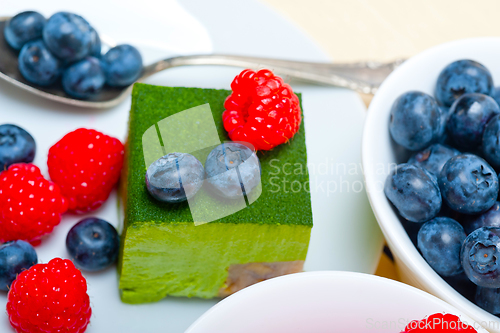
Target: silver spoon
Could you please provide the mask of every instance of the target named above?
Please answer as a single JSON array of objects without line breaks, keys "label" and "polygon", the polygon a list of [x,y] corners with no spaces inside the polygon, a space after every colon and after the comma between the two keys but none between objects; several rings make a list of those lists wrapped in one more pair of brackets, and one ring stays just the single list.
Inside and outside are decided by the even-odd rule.
[{"label": "silver spoon", "polygon": [[[180,66],[203,65],[216,65],[258,69],[259,68],[268,68],[282,75],[311,82],[347,88],[366,94],[374,94],[385,78],[398,66],[404,61],[399,60],[390,63],[364,62],[343,64],[304,62],[264,58],[217,54],[207,54],[172,57],[144,66],[139,82],[156,73],[166,69]],[[65,93],[60,82],[47,87],[42,87],[31,83],[24,79],[18,69],[18,53],[9,47],[4,38],[4,27],[9,17],[0,17],[0,78],[24,90],[45,98],[70,105],[89,108],[109,108],[118,104],[128,96],[133,85],[121,88],[105,86],[97,96],[89,100],[74,99]]]}]

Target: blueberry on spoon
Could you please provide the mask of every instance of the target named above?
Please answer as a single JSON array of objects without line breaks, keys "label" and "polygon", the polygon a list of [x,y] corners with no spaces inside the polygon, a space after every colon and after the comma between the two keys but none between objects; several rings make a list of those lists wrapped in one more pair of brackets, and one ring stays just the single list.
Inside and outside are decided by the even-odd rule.
[{"label": "blueberry on spoon", "polygon": [[44,28],[46,20],[40,13],[33,11],[26,11],[18,14],[11,18],[6,24],[4,31],[5,40],[14,50],[19,50],[28,42],[42,37],[43,28]]},{"label": "blueberry on spoon", "polygon": [[41,39],[40,39],[26,43],[21,50],[18,60],[18,67],[23,77],[30,82],[42,86],[47,86],[55,82],[60,76],[63,66],[62,62],[53,55],[47,48]]}]

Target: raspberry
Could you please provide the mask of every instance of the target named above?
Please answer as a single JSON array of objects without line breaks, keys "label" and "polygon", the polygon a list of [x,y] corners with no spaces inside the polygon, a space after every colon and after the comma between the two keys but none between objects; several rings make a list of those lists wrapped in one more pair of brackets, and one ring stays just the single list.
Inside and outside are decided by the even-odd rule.
[{"label": "raspberry", "polygon": [[67,210],[67,200],[61,195],[59,187],[55,184],[45,179],[41,174],[39,168],[32,164],[25,164],[21,163],[11,165],[8,170],[0,173],[0,243],[15,240],[24,240],[36,245],[42,236],[51,232],[55,226],[59,224],[61,219],[61,214]]},{"label": "raspberry", "polygon": [[91,310],[87,288],[86,280],[70,260],[55,258],[45,264],[39,264],[32,266],[29,270],[23,271],[13,283],[8,294],[7,311],[11,325],[15,328],[18,333],[81,333],[85,331],[91,316]]},{"label": "raspberry", "polygon": [[117,139],[94,130],[81,128],[67,134],[58,142],[50,148],[48,156],[48,170],[52,180],[59,185],[64,196],[68,199],[69,210],[78,213],[83,213],[97,209],[108,197],[113,188],[119,179],[124,157],[124,145]]},{"label": "raspberry", "polygon": [[466,323],[460,321],[460,317],[450,314],[437,313],[427,317],[419,321],[417,320],[409,322],[406,327],[401,333],[409,333],[428,332],[443,333],[462,332],[477,333],[477,331],[471,326]]},{"label": "raspberry", "polygon": [[301,122],[301,111],[298,98],[293,92],[290,86],[279,77],[274,75],[270,70],[264,69],[255,72],[247,68],[236,77],[231,84],[232,93],[226,100],[224,104],[225,109],[223,116],[224,127],[233,141],[241,141],[250,143],[258,150],[269,150],[291,139],[298,130]]}]

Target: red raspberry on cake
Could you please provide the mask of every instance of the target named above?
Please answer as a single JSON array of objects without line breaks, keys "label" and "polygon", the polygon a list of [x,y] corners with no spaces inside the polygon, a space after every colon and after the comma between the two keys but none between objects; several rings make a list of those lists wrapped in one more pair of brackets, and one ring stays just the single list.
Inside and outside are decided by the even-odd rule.
[{"label": "red raspberry on cake", "polygon": [[433,314],[422,320],[415,320],[408,323],[404,331],[400,333],[415,333],[424,332],[447,333],[459,332],[470,333],[477,333],[477,331],[471,326],[466,323],[462,322],[458,316],[450,314],[437,313]]},{"label": "red raspberry on cake", "polygon": [[61,194],[59,187],[51,181],[45,179],[41,174],[39,168],[32,164],[19,163],[11,165],[7,170],[0,173],[0,243],[16,240],[24,240],[35,244],[39,243],[41,237],[46,234],[52,232],[53,228],[60,223],[62,214],[67,210],[67,201]]},{"label": "red raspberry on cake", "polygon": [[124,146],[119,140],[92,129],[81,128],[67,134],[58,142],[50,148],[48,156],[48,170],[52,181],[59,185],[63,194],[68,200],[69,210],[78,213],[83,213],[97,209],[105,202],[120,176],[124,155]]},{"label": "red raspberry on cake", "polygon": [[7,297],[7,313],[11,324],[18,333],[84,333],[90,320],[92,311],[90,305],[86,280],[70,260],[56,258],[51,260],[46,264],[38,264],[33,266],[28,270],[22,272],[13,283]]},{"label": "red raspberry on cake", "polygon": [[232,93],[226,100],[224,104],[225,110],[223,114],[223,124],[231,140],[251,143],[257,150],[269,150],[290,140],[299,129],[301,121],[301,111],[298,98],[293,92],[291,87],[279,77],[274,75],[270,70],[263,69],[256,72],[247,68],[236,77],[231,84]]}]

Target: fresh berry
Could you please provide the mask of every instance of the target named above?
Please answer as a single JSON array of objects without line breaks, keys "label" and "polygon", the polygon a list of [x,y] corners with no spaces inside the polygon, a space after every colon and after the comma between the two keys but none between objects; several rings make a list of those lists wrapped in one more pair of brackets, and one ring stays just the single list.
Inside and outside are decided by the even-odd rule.
[{"label": "fresh berry", "polygon": [[100,93],[105,82],[105,76],[98,59],[93,57],[87,57],[83,59],[67,68],[63,73],[62,80],[62,84],[65,91],[72,97],[83,99],[88,99],[95,96]]},{"label": "fresh berry", "polygon": [[103,66],[106,76],[106,83],[111,86],[128,86],[135,82],[141,75],[143,66],[141,54],[139,52],[136,48],[130,45],[125,44],[123,45],[119,45],[110,49],[103,57]]},{"label": "fresh berry", "polygon": [[46,264],[38,264],[21,273],[12,285],[7,297],[7,313],[11,324],[18,333],[83,333],[89,323],[92,312],[89,299],[86,280],[70,260],[56,258],[51,260]]},{"label": "fresh berry", "polygon": [[49,50],[56,56],[66,63],[77,61],[89,55],[92,44],[92,38],[91,27],[85,19],[78,15],[67,12],[58,12],[49,18],[43,30],[43,39]]},{"label": "fresh berry", "polygon": [[418,247],[423,256],[432,268],[439,274],[443,276],[451,276],[459,274],[463,271],[460,259],[460,253],[462,244],[466,237],[465,231],[461,225],[453,219],[445,217],[437,217],[425,223],[420,229],[418,235]]},{"label": "fresh berry", "polygon": [[7,169],[12,164],[21,162],[28,163],[32,162],[34,158],[36,150],[36,145],[32,136],[25,130],[15,125],[9,124],[0,125],[0,171]]},{"label": "fresh berry", "polygon": [[260,183],[260,177],[261,173],[259,160],[254,151],[244,144],[235,142],[228,142],[220,145],[213,149],[207,157],[205,165],[206,179],[216,194],[225,198],[231,199],[242,198],[242,195],[249,195]]},{"label": "fresh berry", "polygon": [[269,150],[288,141],[298,132],[301,121],[301,112],[299,100],[288,84],[284,83],[282,79],[265,68],[256,72],[248,69],[241,72],[231,83],[232,94],[227,98],[224,104],[225,109],[223,116],[224,127],[228,133],[231,140],[251,143],[257,150]]},{"label": "fresh berry", "polygon": [[461,254],[462,265],[467,276],[472,282],[479,286],[489,288],[500,288],[500,228],[492,227],[482,227],[469,234],[462,245]]},{"label": "fresh berry", "polygon": [[493,169],[486,161],[479,157],[471,154],[463,154],[451,158],[444,166],[438,178],[438,181],[444,201],[455,211],[465,214],[478,214],[484,212],[492,207],[497,199],[499,188],[498,179],[497,175]]},{"label": "fresh berry", "polygon": [[42,37],[42,33],[46,20],[40,13],[33,11],[25,11],[16,15],[9,20],[7,22],[4,29],[4,35],[7,42],[14,50],[19,50],[29,41],[37,39]]},{"label": "fresh berry", "polygon": [[478,306],[489,312],[493,314],[500,314],[500,289],[496,288],[477,287],[476,293],[474,301]]},{"label": "fresh berry", "polygon": [[480,145],[482,140],[484,130],[488,121],[496,115],[500,113],[500,108],[496,102],[490,97],[482,94],[465,94],[454,103],[450,109],[450,114],[447,126],[448,134],[456,146],[460,149],[473,149]]},{"label": "fresh berry", "polygon": [[175,203],[182,202],[193,197],[203,185],[204,179],[204,169],[202,163],[192,155],[184,153],[170,153],[158,159],[149,166],[145,176],[146,186],[150,194],[157,200],[162,202]]},{"label": "fresh berry", "polygon": [[440,116],[440,128],[437,141],[440,143],[445,143],[448,141],[447,124],[449,118],[450,110],[449,108],[443,106],[439,106]]},{"label": "fresh berry", "polygon": [[31,164],[21,164],[12,164],[8,170],[0,173],[0,242],[5,242],[15,240],[25,240],[32,243],[37,243],[43,235],[50,233],[56,225],[58,225],[61,219],[61,214],[67,210],[67,202],[61,194],[59,187],[55,184],[43,178],[38,167]]},{"label": "fresh berry", "polygon": [[397,143],[410,150],[417,151],[425,148],[438,140],[441,133],[441,112],[436,102],[433,97],[424,93],[416,91],[410,91],[399,96],[393,104],[391,110],[389,129],[392,137]]},{"label": "fresh berry", "polygon": [[101,50],[102,44],[99,35],[95,29],[91,27],[91,41],[90,54],[88,55],[98,58],[100,58],[102,54],[101,55]]},{"label": "fresh berry", "polygon": [[441,144],[434,144],[419,152],[414,155],[408,160],[408,164],[413,164],[421,167],[426,169],[437,177],[440,173],[445,163],[451,158],[461,153],[458,150]]},{"label": "fresh berry", "polygon": [[62,64],[46,47],[42,40],[37,40],[26,43],[21,50],[18,60],[19,69],[23,77],[30,82],[42,86],[46,86],[55,82],[59,77],[62,71]]},{"label": "fresh berry", "polygon": [[78,213],[87,212],[98,208],[105,202],[118,180],[120,176],[124,155],[124,145],[117,139],[91,129],[81,128],[67,134],[59,141],[49,149],[48,158],[48,169],[51,179],[60,186],[62,194],[68,199],[69,210]]},{"label": "fresh berry", "polygon": [[445,67],[439,75],[436,86],[435,94],[438,101],[441,104],[448,107],[456,100],[464,94],[471,93],[479,93],[489,95],[493,94],[493,80],[491,74],[488,69],[481,64],[471,60],[460,60],[452,63]]},{"label": "fresh berry", "polygon": [[21,240],[9,242],[0,245],[0,290],[8,291],[12,283],[22,271],[26,270],[37,263],[38,259],[35,249],[28,243]]},{"label": "fresh berry", "polygon": [[66,247],[75,266],[83,270],[92,271],[98,271],[106,268],[113,264],[117,260],[119,248],[119,236],[116,230],[112,225],[105,221],[97,218],[85,218],[72,227],[69,232],[66,239]]},{"label": "fresh berry", "polygon": [[500,107],[500,87],[496,87],[494,90],[493,94],[491,96],[497,103]]},{"label": "fresh berry", "polygon": [[418,333],[422,332],[445,333],[457,332],[472,333],[477,333],[477,331],[471,326],[466,323],[461,321],[459,317],[455,315],[442,313],[437,313],[429,316],[421,320],[416,320],[409,322],[405,328],[401,333]]},{"label": "fresh berry", "polygon": [[482,150],[485,158],[492,166],[496,168],[500,168],[500,114],[490,119],[485,128],[482,139]]},{"label": "fresh berry", "polygon": [[412,222],[424,222],[436,217],[441,208],[442,203],[441,194],[435,176],[426,170],[418,166],[407,164],[400,164],[388,177],[386,181],[384,191],[387,198],[391,201],[398,211],[401,216]]},{"label": "fresh berry", "polygon": [[469,220],[463,223],[466,233],[469,234],[478,229],[482,227],[496,227],[500,228],[500,202],[496,201],[492,207],[488,210],[479,216],[475,215]]}]

